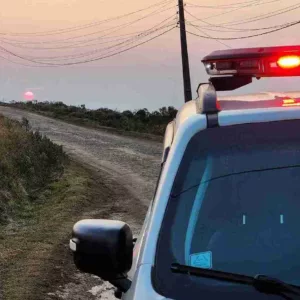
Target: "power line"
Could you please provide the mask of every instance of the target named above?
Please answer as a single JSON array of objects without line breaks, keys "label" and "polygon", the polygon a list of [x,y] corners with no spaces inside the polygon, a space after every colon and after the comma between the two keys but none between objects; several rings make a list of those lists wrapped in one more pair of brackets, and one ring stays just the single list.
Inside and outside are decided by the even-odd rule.
[{"label": "power line", "polygon": [[216,24],[219,25],[239,25],[249,23],[260,20],[264,20],[278,15],[283,14],[287,12],[293,11],[299,8],[300,8],[300,5],[298,1],[298,4],[286,7],[287,8],[277,10],[266,14],[262,14],[258,16],[244,19],[240,21],[235,21],[223,23]]},{"label": "power line", "polygon": [[11,63],[22,66],[31,67],[48,67],[46,66],[42,66],[34,65],[24,64],[20,62],[17,62],[6,57],[0,55],[0,59],[5,60]]},{"label": "power line", "polygon": [[[225,15],[242,9],[245,8],[247,8],[254,5],[246,5],[227,11],[217,14],[203,18],[197,20],[204,22],[203,21],[213,18]],[[235,21],[228,22],[216,24],[217,25],[237,25],[242,24],[249,23],[251,22],[243,22],[246,20],[254,19],[253,21],[257,21],[256,18],[260,17],[258,15],[257,17],[247,18],[248,19],[243,19],[243,21],[237,21],[241,23],[238,23]],[[279,14],[283,13],[299,8],[299,2],[298,4],[289,6],[285,9],[290,9],[289,10],[278,13]],[[261,15],[260,16],[270,15],[271,14],[275,12],[284,10],[284,9],[280,9],[276,11],[274,11],[274,12]],[[208,25],[211,25],[209,22]],[[274,14],[274,16],[276,15],[278,14]],[[255,7],[256,6],[259,4],[255,5]],[[269,17],[273,17],[273,14],[272,16]],[[262,19],[264,19],[263,17]]]},{"label": "power line", "polygon": [[175,28],[177,27],[175,26],[171,28],[149,39],[136,45],[130,47],[120,51],[119,52],[104,56],[83,61],[79,62],[74,62],[62,64],[59,64],[59,66],[63,66],[74,65],[91,62],[102,60],[106,58],[112,57],[128,51],[135,48],[140,46],[153,40],[169,32]]},{"label": "power line", "polygon": [[[164,26],[157,28],[157,27],[165,22],[171,18],[174,18],[174,14],[148,29],[143,31],[143,32],[132,38],[128,39],[124,42],[117,44],[113,45],[113,46],[102,49],[95,50],[89,53],[81,53],[76,55],[78,57],[94,54],[95,52],[102,51],[109,49],[115,48],[114,51],[116,50],[116,46],[118,46],[117,48],[123,47],[125,46],[121,44],[128,44],[131,40],[136,39],[140,39],[145,37],[159,30],[166,27],[166,26]],[[43,66],[54,66],[59,64],[54,64],[44,63],[40,61],[37,61],[21,55],[15,53],[3,47],[1,47],[4,52],[19,58],[22,59],[32,62],[36,64],[43,64]],[[10,62],[16,63],[19,64],[17,62],[13,61]],[[70,57],[74,58],[75,54]],[[171,24],[167,26],[170,27],[172,25]],[[28,66],[33,66],[31,65],[25,65]],[[38,58],[41,59],[45,59],[43,58]],[[156,30],[152,30],[155,29],[156,27]],[[55,57],[50,57],[53,58]],[[23,65],[25,64],[20,64]]]},{"label": "power line", "polygon": [[[13,44],[55,44],[64,43],[69,44],[73,43],[86,42],[94,41],[98,39],[109,39],[114,38],[123,37],[136,34],[136,33],[140,33],[144,31],[142,29],[141,31],[137,31],[130,33],[117,35],[111,36],[101,36],[91,39],[74,41],[70,40],[63,39],[57,40],[36,41],[20,40],[12,39],[1,37],[0,40],[3,41],[9,42]],[[99,32],[103,32],[103,31],[111,29],[112,28],[107,28],[107,29],[100,31],[96,31]],[[82,36],[76,36],[71,38],[75,39],[78,37],[84,37]]]},{"label": "power line", "polygon": [[[144,32],[144,30],[140,30],[142,31],[137,31],[121,35],[107,36],[100,36],[95,38],[83,40],[76,41],[72,41],[64,42],[64,44],[68,44],[67,46],[63,46],[57,47],[59,46],[45,47],[39,48],[38,46],[30,47],[24,46],[25,42],[16,41],[12,42],[12,41],[8,39],[0,38],[0,42],[8,44],[12,46],[28,49],[42,50],[71,48],[74,46],[87,44],[94,41],[99,40],[106,40],[103,42],[98,44],[112,43],[111,42],[129,38],[127,37],[129,36],[133,36]],[[52,41],[50,42],[54,42],[56,41]]]},{"label": "power line", "polygon": [[80,58],[93,55],[99,52],[102,52],[106,50],[113,49],[114,51],[125,46],[129,43],[129,44],[135,41],[136,40],[143,39],[143,38],[148,36],[161,30],[175,25],[174,21],[172,24],[165,25],[161,27],[145,33],[141,35],[136,36],[120,43],[107,47],[93,50],[88,52],[80,53],[72,55],[67,55],[58,57],[56,56],[48,57],[44,57],[38,58],[30,56],[25,56],[28,58],[32,58],[39,61],[45,61],[52,60],[61,61]]},{"label": "power line", "polygon": [[55,40],[49,41],[38,41],[40,42],[34,41],[35,42],[27,41],[23,41],[8,39],[9,41],[13,41],[26,44],[41,44],[60,43],[58,42],[65,43],[70,43],[70,39],[72,43],[75,39],[93,35],[104,32],[109,30],[116,29],[118,29],[110,32],[109,32],[101,36],[101,38],[106,37],[111,33],[117,32],[120,28],[122,29],[127,27],[133,24],[152,16],[155,14],[159,13],[164,12],[173,8],[174,6],[161,10],[163,8],[167,6],[168,4],[142,17],[135,20],[112,27],[90,33],[85,34],[72,37]]},{"label": "power line", "polygon": [[[226,47],[226,48],[230,48],[231,49],[232,47],[225,43],[217,39],[215,39],[218,43]],[[203,34],[204,34],[208,37],[211,38],[213,37],[209,35],[203,31],[193,25],[191,26],[193,26],[199,31]]]},{"label": "power line", "polygon": [[[227,11],[217,14],[212,15],[204,18],[201,18],[201,22],[202,21],[216,17],[225,15],[230,13],[233,12],[246,8],[253,6],[258,6],[256,5],[265,4],[260,2],[258,4],[257,2],[253,3],[251,2],[250,4],[246,4],[242,6],[235,8],[231,10]],[[271,2],[276,1],[281,1],[279,0],[271,0]],[[218,25],[220,25],[219,23]]]},{"label": "power line", "polygon": [[24,60],[38,64],[41,64],[49,66],[66,66],[82,64],[102,60],[106,58],[112,57],[128,51],[135,48],[147,43],[169,32],[175,28],[177,27],[175,26],[171,28],[149,39],[145,41],[117,52],[115,53],[90,59],[76,62],[71,62],[67,63],[59,64],[46,63],[40,62],[23,57],[15,53],[8,50],[1,46],[0,47],[4,52],[11,54],[11,55]]},{"label": "power line", "polygon": [[[76,48],[75,49],[86,47],[95,46],[99,46],[99,45],[128,40],[139,36],[144,34],[156,28],[160,25],[171,19],[175,19],[176,14],[174,14],[148,29],[141,31],[136,32],[134,33],[126,34],[121,38],[113,40],[101,42],[99,42],[91,44],[83,44],[86,42],[77,42],[77,43],[65,46],[47,47],[40,48],[36,47],[29,47],[22,45],[15,45],[15,44],[3,41],[0,40],[1,42],[6,43],[14,47],[25,48],[25,49],[46,50],[52,50]],[[99,37],[91,40],[98,40],[102,38],[100,37],[99,39]],[[131,37],[127,36],[131,35]]]},{"label": "power line", "polygon": [[[87,42],[78,42],[73,44],[61,46],[43,47],[42,48],[35,46],[27,46],[22,43],[22,44],[8,42],[1,39],[0,40],[1,43],[9,45],[16,48],[28,49],[32,49],[40,51],[45,50],[59,50],[64,49],[81,48],[111,43],[116,42],[123,40],[128,39],[128,36],[132,36],[135,34],[131,33],[126,36],[110,40],[106,40],[101,42],[92,43],[90,44]],[[144,31],[138,31],[138,33],[142,33]],[[100,38],[99,38],[93,40],[101,39],[101,36]]]},{"label": "power line", "polygon": [[[193,24],[190,22],[188,23],[194,27],[201,28],[206,30],[222,32],[230,32],[249,31],[256,31],[267,30],[284,27],[295,23],[298,21],[292,22],[287,22],[279,25],[275,25],[267,27],[255,28],[236,28],[219,25],[214,24],[204,21],[201,19],[200,19],[188,11],[186,10],[187,13],[195,19],[200,21],[204,23],[210,25],[208,26],[201,26]],[[220,28],[223,28],[227,30],[220,30]],[[217,27],[217,29],[211,28],[212,27]]]},{"label": "power line", "polygon": [[66,28],[47,31],[39,32],[24,33],[8,32],[0,32],[0,34],[4,35],[23,36],[33,35],[36,36],[43,36],[54,35],[58,33],[60,34],[84,29],[91,27],[97,26],[102,24],[120,19],[152,8],[164,4],[173,2],[175,0],[164,0],[166,1],[161,1],[154,4],[145,8],[141,9],[125,14],[110,18],[99,21],[88,23],[89,24],[79,25],[75,26]]},{"label": "power line", "polygon": [[[266,4],[265,2],[261,3],[261,1],[259,0],[252,0],[250,1],[240,2],[228,4],[220,5],[214,5],[216,6],[210,5],[200,5],[187,2],[187,6],[192,7],[204,8],[213,9],[227,9],[235,7],[238,5],[248,5],[252,6],[253,4],[255,5]],[[281,0],[270,0],[268,3],[280,1]]]},{"label": "power line", "polygon": [[[211,31],[224,32],[230,33],[231,32],[235,32],[254,31],[269,30],[271,29],[283,27],[287,25],[294,24],[294,22],[298,22],[296,21],[292,22],[287,22],[282,24],[270,26],[269,27],[253,28],[236,28],[221,26],[216,25],[212,24],[211,24],[210,28],[209,26],[202,26],[196,25],[190,22],[187,23],[195,27],[200,28]],[[216,28],[211,28],[211,26],[218,27]],[[225,30],[221,30],[220,28],[227,29]]]},{"label": "power line", "polygon": [[296,25],[300,23],[300,21],[296,21],[298,22],[294,22],[293,24],[287,25],[281,28],[279,28],[262,33],[252,35],[237,37],[226,38],[220,37],[213,37],[203,36],[196,34],[192,32],[187,31],[189,34],[203,38],[209,39],[224,40],[234,40],[243,39],[260,36],[268,34],[282,30]]},{"label": "power line", "polygon": [[[66,38],[53,41],[32,42],[28,41],[21,42],[17,40],[18,41],[15,40],[17,42],[28,44],[48,44],[61,42],[62,43],[68,43],[71,39],[73,43],[75,39],[89,36],[104,32],[109,30],[114,30],[102,35],[101,38],[106,37],[110,34],[116,32],[125,28],[140,21],[157,14],[160,13],[164,12],[171,9],[175,8],[177,6],[173,6],[165,9],[160,8],[138,19],[110,28],[90,33],[73,37]],[[167,6],[168,4],[163,6],[163,8]],[[11,39],[10,39],[10,41],[15,41]],[[115,30],[112,29],[117,29]]]},{"label": "power line", "polygon": [[[199,28],[196,26],[192,24],[189,24],[192,26],[202,33],[203,34],[204,34],[208,37],[213,38],[210,35],[203,31]],[[228,48],[230,48],[232,47],[223,42],[216,39],[217,42]],[[185,12],[191,16],[197,19],[195,16],[185,9]]]}]

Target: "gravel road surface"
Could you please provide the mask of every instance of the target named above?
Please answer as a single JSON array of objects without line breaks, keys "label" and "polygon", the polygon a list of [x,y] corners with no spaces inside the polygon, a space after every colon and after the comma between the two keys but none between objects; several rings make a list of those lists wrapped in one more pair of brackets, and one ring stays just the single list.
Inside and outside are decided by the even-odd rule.
[{"label": "gravel road surface", "polygon": [[[104,175],[110,182],[111,187],[122,190],[122,195],[116,192],[116,197],[130,197],[130,206],[134,207],[135,203],[139,202],[139,207],[145,207],[141,213],[145,213],[148,205],[153,195],[155,185],[159,171],[159,167],[162,151],[162,145],[158,142],[124,136],[81,127],[28,112],[7,107],[0,107],[0,113],[10,118],[20,120],[24,117],[28,119],[33,129],[38,130],[43,134],[47,135],[52,141],[63,146],[66,152],[71,156]],[[106,299],[107,300],[115,299],[112,295],[111,286],[92,276],[82,274],[78,272],[74,276],[74,281],[49,294],[53,299],[82,300]],[[136,234],[141,226],[141,220],[135,220],[125,215],[116,213],[109,216],[114,219],[121,219],[126,220],[133,229]]]}]

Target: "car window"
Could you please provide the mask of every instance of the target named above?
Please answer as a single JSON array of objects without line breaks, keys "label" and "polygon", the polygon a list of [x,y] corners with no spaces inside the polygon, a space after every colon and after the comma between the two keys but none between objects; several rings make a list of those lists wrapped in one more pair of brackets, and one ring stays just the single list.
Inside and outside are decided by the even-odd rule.
[{"label": "car window", "polygon": [[[156,265],[156,274],[168,286],[167,279],[162,279],[161,275],[170,278],[177,276],[169,272],[170,264],[175,262],[193,266],[249,275],[264,274],[276,277],[290,283],[300,285],[298,275],[300,271],[300,240],[298,236],[300,203],[300,146],[299,121],[282,121],[278,122],[240,125],[206,130],[197,134],[189,143],[181,163],[176,177],[163,223],[157,250]],[[190,282],[191,290],[204,283],[203,279],[197,278]]]}]

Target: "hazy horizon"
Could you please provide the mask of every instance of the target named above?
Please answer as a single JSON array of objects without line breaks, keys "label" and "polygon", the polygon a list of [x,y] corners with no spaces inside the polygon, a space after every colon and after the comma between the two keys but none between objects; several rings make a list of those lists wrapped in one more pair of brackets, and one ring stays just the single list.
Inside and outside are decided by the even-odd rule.
[{"label": "hazy horizon", "polygon": [[[183,94],[179,31],[176,27],[174,30],[150,42],[129,51],[113,57],[84,65],[54,68],[24,67],[1,60],[0,85],[0,99],[22,101],[25,90],[32,89],[38,101],[62,101],[67,104],[79,105],[84,104],[89,108],[106,107],[119,110],[147,108],[151,111],[163,106],[172,106],[179,108],[183,103]],[[22,33],[48,31],[80,25],[121,15],[147,7],[157,2],[147,0],[133,1],[118,1],[112,3],[107,0],[99,1],[95,0],[79,1],[53,0],[49,3],[43,0],[26,1],[22,0],[16,0],[10,3],[5,3],[0,13],[2,32],[15,32]],[[201,62],[202,57],[212,51],[227,48],[214,40],[203,39],[188,35],[188,46],[190,59],[191,77],[193,94],[195,98],[198,83],[207,81],[207,76]],[[242,40],[224,41],[232,48],[269,46],[297,44],[300,34],[297,26],[292,27],[269,35]],[[219,17],[210,18],[209,23],[220,23],[243,19],[246,15],[250,17],[270,12],[296,4],[297,1],[289,0],[287,1],[272,1],[268,4],[246,7]],[[297,90],[299,84],[296,78],[258,80],[232,94],[267,91],[282,91]],[[111,35],[125,34],[150,28],[176,13],[176,0],[166,7],[174,5],[172,9],[148,18]],[[297,20],[298,9],[271,18],[246,24],[242,28],[260,28]],[[136,19],[147,14],[152,10],[148,10],[112,24],[101,25],[95,28],[56,36],[63,38],[69,38],[80,33],[84,35],[96,30],[105,29]],[[20,36],[2,35],[1,46],[21,55],[35,56],[42,52],[34,49],[28,50],[5,44],[5,38],[11,40],[20,40]],[[225,11],[220,9],[206,9],[187,5],[186,9],[199,18],[205,18]],[[229,1],[208,1],[192,0],[187,2],[197,5],[227,5]],[[43,50],[42,55],[51,56],[73,53],[49,50]],[[13,57],[2,51],[1,56],[25,63],[27,62]],[[207,31],[206,33],[215,36],[226,36],[224,32]],[[234,36],[243,36],[254,32],[240,31]],[[51,40],[52,36],[44,36],[41,41]],[[74,53],[82,53],[85,49],[78,49]],[[186,14],[187,20],[193,21],[190,16]],[[28,46],[23,38],[22,45]],[[201,35],[201,31],[192,31]],[[241,2],[233,0],[229,3]],[[87,49],[92,51],[95,46]]]}]

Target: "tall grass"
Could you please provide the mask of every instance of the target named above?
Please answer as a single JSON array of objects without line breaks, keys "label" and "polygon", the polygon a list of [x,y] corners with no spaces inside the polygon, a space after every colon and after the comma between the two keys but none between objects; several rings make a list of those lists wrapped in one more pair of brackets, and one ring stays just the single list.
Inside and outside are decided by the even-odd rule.
[{"label": "tall grass", "polygon": [[66,156],[63,151],[62,147],[53,143],[46,137],[41,135],[38,131],[34,132],[30,129],[30,125],[27,119],[23,118],[22,122],[13,121],[0,115],[0,222],[4,223],[13,219],[15,215],[22,211],[23,207],[34,202],[42,189],[50,182],[63,173]]}]

